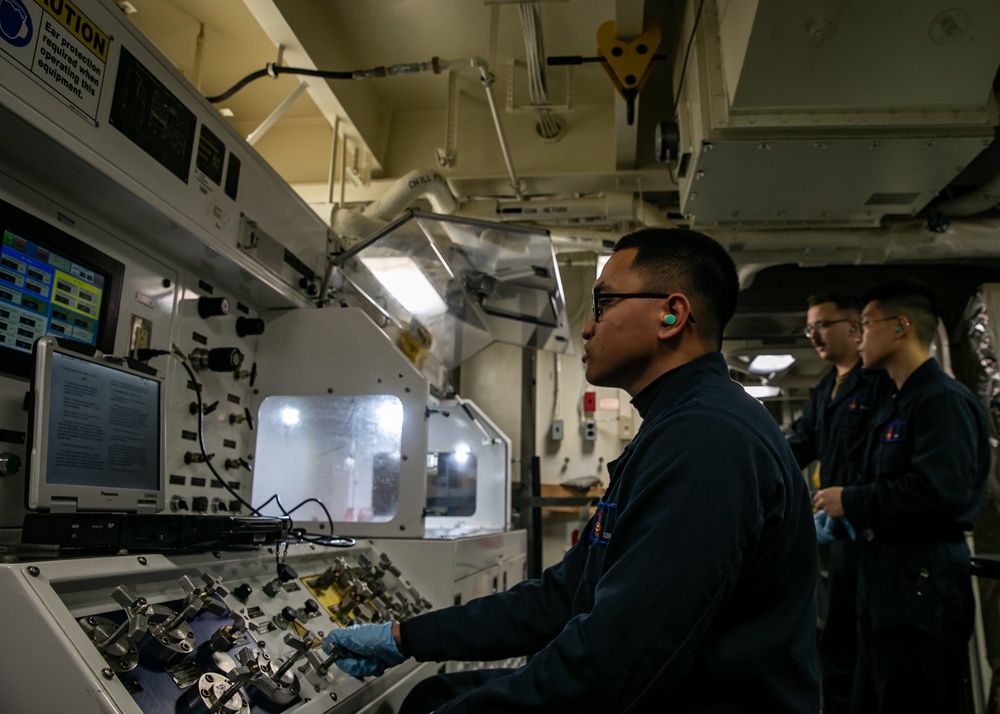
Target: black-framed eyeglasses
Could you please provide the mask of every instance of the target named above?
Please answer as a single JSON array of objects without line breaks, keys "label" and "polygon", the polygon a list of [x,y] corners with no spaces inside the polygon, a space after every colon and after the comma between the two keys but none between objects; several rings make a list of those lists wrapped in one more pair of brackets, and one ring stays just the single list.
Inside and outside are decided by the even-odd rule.
[{"label": "black-framed eyeglasses", "polygon": [[862,318],[859,323],[860,330],[862,334],[867,330],[870,325],[874,323],[894,320],[898,319],[898,315],[875,319],[868,319]]},{"label": "black-framed eyeglasses", "polygon": [[820,332],[824,332],[832,325],[850,321],[846,317],[845,319],[829,320],[820,320],[812,324],[808,324],[805,326],[803,331],[806,337],[812,338],[815,333]]},{"label": "black-framed eyeglasses", "polygon": [[[623,299],[636,298],[668,298],[672,294],[658,293],[608,293],[594,292],[592,310],[595,322],[600,322],[607,305],[610,301]],[[696,323],[695,317],[689,313],[688,320],[692,323]]]}]

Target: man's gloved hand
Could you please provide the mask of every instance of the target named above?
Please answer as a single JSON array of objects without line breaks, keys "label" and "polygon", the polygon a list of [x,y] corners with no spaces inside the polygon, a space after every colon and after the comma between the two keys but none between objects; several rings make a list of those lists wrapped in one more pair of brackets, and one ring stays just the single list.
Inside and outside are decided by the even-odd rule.
[{"label": "man's gloved hand", "polygon": [[833,531],[835,520],[830,518],[825,511],[819,510],[814,515],[814,522],[816,533],[817,543],[821,545],[832,543],[835,539]]},{"label": "man's gloved hand", "polygon": [[830,518],[824,510],[819,510],[814,515],[814,522],[816,529],[817,540],[818,544],[827,544],[839,539],[849,538],[856,541],[856,533],[854,528],[850,522],[845,518]]},{"label": "man's gloved hand", "polygon": [[336,661],[337,667],[351,676],[360,677],[372,675],[379,676],[388,668],[402,663],[406,658],[399,652],[392,634],[392,623],[354,625],[347,628],[335,628],[324,639],[324,650],[331,655],[337,647],[346,650],[346,654]]}]

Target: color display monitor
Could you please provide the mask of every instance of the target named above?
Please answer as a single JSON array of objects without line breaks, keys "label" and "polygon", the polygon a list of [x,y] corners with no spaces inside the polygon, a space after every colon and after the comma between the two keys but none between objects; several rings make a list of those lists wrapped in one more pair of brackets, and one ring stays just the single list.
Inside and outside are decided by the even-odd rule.
[{"label": "color display monitor", "polygon": [[98,349],[106,353],[114,353],[114,339],[124,267],[120,263],[53,226],[4,202],[0,202],[0,228],[2,235],[0,246],[0,356],[4,372],[26,377],[30,371],[30,357],[33,344],[40,336],[52,335]]}]

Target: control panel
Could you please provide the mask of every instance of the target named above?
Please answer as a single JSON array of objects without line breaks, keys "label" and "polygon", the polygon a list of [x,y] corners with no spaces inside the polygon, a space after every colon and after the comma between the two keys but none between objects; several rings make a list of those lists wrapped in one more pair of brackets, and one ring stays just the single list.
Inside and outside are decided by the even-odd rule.
[{"label": "control panel", "polygon": [[[45,561],[0,566],[8,613],[5,630],[25,648],[11,647],[1,656],[6,705],[13,711],[90,711],[79,703],[95,698],[112,700],[116,712],[282,712],[359,711],[375,697],[397,688],[400,699],[429,666],[408,662],[366,682],[346,675],[334,666],[343,651],[324,652],[322,640],[331,629],[361,623],[404,620],[441,604],[433,601],[376,542],[366,541],[344,549],[301,545],[237,552],[194,554],[170,558],[156,555]],[[43,687],[28,669],[39,661],[29,653],[44,648],[48,674],[61,684],[57,688]],[[364,697],[352,696],[365,688]]]},{"label": "control panel", "polygon": [[227,295],[222,287],[211,281],[185,275],[186,286],[175,313],[176,329],[171,342],[154,341],[154,346],[163,349],[177,349],[186,361],[191,373],[182,368],[179,360],[165,354],[152,358],[148,363],[159,370],[174,370],[167,419],[167,448],[165,468],[166,501],[168,512],[182,514],[251,515],[244,502],[251,502],[255,417],[250,411],[250,396],[258,377],[255,353],[259,336],[265,332],[263,322],[249,305],[235,297]]}]

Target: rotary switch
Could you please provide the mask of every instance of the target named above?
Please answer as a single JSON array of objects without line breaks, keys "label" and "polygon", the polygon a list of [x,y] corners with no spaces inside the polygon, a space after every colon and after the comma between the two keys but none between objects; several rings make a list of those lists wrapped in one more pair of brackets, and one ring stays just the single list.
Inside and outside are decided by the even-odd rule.
[{"label": "rotary switch", "polygon": [[230,304],[227,298],[223,297],[214,298],[208,297],[200,297],[198,300],[197,308],[200,316],[205,319],[217,316],[225,316],[229,314],[230,310]]},{"label": "rotary switch", "polygon": [[245,355],[237,348],[230,347],[208,349],[204,348],[195,348],[188,357],[193,368],[200,371],[206,369],[217,372],[233,371],[241,366]]},{"label": "rotary switch", "polygon": [[20,472],[22,464],[21,458],[16,454],[9,452],[4,452],[0,454],[0,476],[7,476],[14,475]]}]

